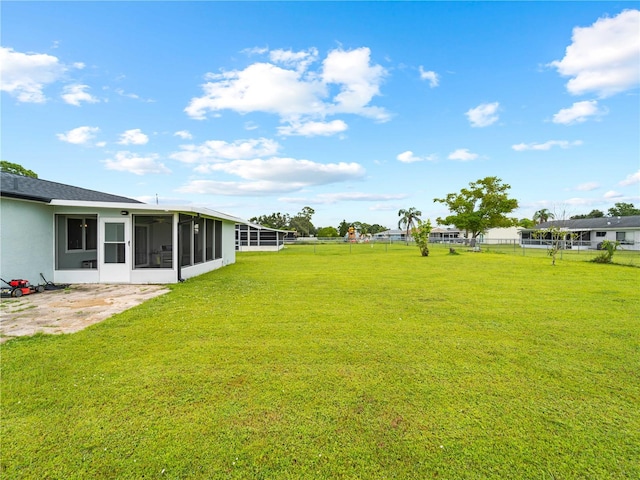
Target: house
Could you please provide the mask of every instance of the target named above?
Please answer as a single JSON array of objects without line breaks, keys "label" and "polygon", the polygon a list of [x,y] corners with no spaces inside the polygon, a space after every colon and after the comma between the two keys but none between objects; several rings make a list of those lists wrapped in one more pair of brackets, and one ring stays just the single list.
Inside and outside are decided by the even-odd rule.
[{"label": "house", "polygon": [[128,283],[137,284],[156,283],[161,284],[177,282],[235,262],[235,224],[244,222],[239,218],[204,208],[150,205],[128,198],[49,181],[2,172],[0,192],[0,276],[6,280],[13,278],[24,278],[34,284],[41,283],[41,274],[49,281],[56,283]]},{"label": "house", "polygon": [[429,235],[429,242],[436,243],[458,243],[464,240],[459,229],[455,228],[451,228],[433,227]]},{"label": "house", "polygon": [[551,241],[551,233],[541,234],[539,232],[556,227],[566,231],[565,248],[580,249],[597,249],[601,247],[601,243],[606,240],[620,242],[621,248],[628,250],[640,250],[640,216],[627,216],[625,217],[609,217],[547,221],[539,224],[532,229],[522,229],[520,242],[523,247],[530,248],[547,248]]},{"label": "house", "polygon": [[520,239],[520,233],[522,227],[511,226],[513,227],[500,227],[492,228],[478,235],[478,242],[481,244],[518,244]]},{"label": "house", "polygon": [[405,241],[406,237],[406,230],[395,229],[391,229],[385,231],[374,234],[373,235],[374,240],[377,241],[391,242],[398,241]]},{"label": "house", "polygon": [[254,251],[278,251],[284,248],[285,237],[290,231],[276,229],[252,223],[238,223],[235,227],[236,250],[241,252]]}]

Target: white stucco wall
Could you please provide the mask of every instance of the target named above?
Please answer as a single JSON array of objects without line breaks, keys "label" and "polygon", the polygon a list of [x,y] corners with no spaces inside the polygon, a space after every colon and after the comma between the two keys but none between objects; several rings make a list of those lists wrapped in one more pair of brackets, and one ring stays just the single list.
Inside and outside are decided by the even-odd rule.
[{"label": "white stucco wall", "polygon": [[0,277],[6,280],[22,278],[28,280],[34,285],[42,283],[41,272],[49,281],[53,281],[54,250],[52,240],[54,233],[53,208],[47,204],[13,199],[2,197],[0,201]]}]

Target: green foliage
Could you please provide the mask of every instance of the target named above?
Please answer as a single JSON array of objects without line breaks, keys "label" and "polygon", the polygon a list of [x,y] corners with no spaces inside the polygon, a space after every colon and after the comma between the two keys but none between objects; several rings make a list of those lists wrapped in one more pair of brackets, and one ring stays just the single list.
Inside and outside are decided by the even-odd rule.
[{"label": "green foliage", "polygon": [[426,223],[421,220],[417,220],[417,226],[413,228],[411,233],[414,241],[420,250],[422,256],[429,256],[429,250],[428,246],[429,240],[429,235],[432,229],[432,227],[429,219],[427,219]]},{"label": "green foliage", "polygon": [[444,198],[434,198],[435,202],[444,203],[453,214],[444,218],[438,217],[437,222],[442,225],[454,225],[459,229],[470,233],[472,238],[476,238],[479,234],[495,227],[508,227],[514,225],[514,220],[505,216],[519,206],[517,200],[508,198],[507,192],[511,187],[507,184],[501,184],[502,180],[497,177],[486,177],[469,184],[469,188],[464,188],[458,193],[450,193]]},{"label": "green foliage", "polygon": [[411,229],[415,227],[415,223],[419,221],[422,214],[422,212],[418,210],[414,207],[410,207],[409,209],[400,209],[398,212],[398,216],[401,217],[398,223],[398,228],[401,229],[406,228],[406,240],[408,246],[409,233]]},{"label": "green foliage", "polygon": [[338,232],[340,237],[344,237],[347,235],[349,228],[352,225],[343,219],[338,228]]},{"label": "green foliage", "polygon": [[318,229],[317,232],[317,236],[323,238],[338,237],[339,233],[335,227],[334,227],[328,226],[330,227],[323,227]]},{"label": "green foliage", "polygon": [[310,236],[316,234],[316,229],[313,224],[311,220],[312,217],[315,212],[313,208],[306,206],[291,219],[289,224],[290,228],[297,231],[299,235],[304,236]]},{"label": "green foliage", "polygon": [[531,229],[535,227],[535,222],[532,220],[527,218],[523,218],[519,220],[518,221],[517,226],[529,229]]},{"label": "green foliage", "polygon": [[634,204],[630,203],[619,202],[614,204],[614,207],[610,208],[608,211],[609,216],[613,217],[620,216],[629,216],[640,215],[640,209],[635,208]]},{"label": "green foliage", "polygon": [[549,221],[550,219],[554,219],[555,215],[547,209],[543,207],[543,209],[536,211],[533,216],[533,221],[537,224]]},{"label": "green foliage", "polygon": [[556,226],[551,227],[533,232],[533,236],[537,238],[548,239],[549,241],[549,247],[547,251],[548,255],[552,257],[552,265],[555,266],[558,252],[566,248],[566,243],[578,237],[577,234],[571,232],[563,228]]},{"label": "green foliage", "polygon": [[26,176],[34,178],[38,178],[38,175],[34,171],[27,169],[22,166],[18,164],[2,160],[0,163],[0,171],[5,172]]},{"label": "green foliage", "polygon": [[593,262],[598,263],[612,263],[612,261],[614,254],[620,246],[620,242],[616,241],[604,240],[601,245],[604,252],[603,252],[592,260]]},{"label": "green foliage", "polygon": [[570,219],[580,219],[597,218],[601,218],[605,216],[604,212],[603,212],[599,210],[595,209],[590,212],[591,213],[580,215],[575,215],[570,217]]},{"label": "green foliage", "polygon": [[2,479],[72,478],[293,479],[579,479],[639,479],[640,419],[638,415],[638,321],[640,315],[639,268],[604,268],[582,261],[561,264],[552,276],[539,274],[549,268],[546,258],[514,255],[449,255],[447,246],[432,245],[428,263],[415,261],[415,248],[340,244],[314,254],[314,246],[287,248],[276,255],[239,253],[237,263],[172,287],[171,292],[75,334],[14,339],[2,345],[0,415],[2,442],[0,470]]},{"label": "green foliage", "polygon": [[268,215],[262,215],[258,217],[253,217],[249,219],[249,221],[255,223],[268,227],[278,229],[289,229],[290,217],[288,214],[282,214],[279,212]]}]

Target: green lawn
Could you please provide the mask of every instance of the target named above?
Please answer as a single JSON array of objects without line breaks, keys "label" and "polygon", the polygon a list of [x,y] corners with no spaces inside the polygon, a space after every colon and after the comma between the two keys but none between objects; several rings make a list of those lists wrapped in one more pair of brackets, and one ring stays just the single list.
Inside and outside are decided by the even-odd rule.
[{"label": "green lawn", "polygon": [[448,248],[433,246],[431,256],[423,259],[415,247],[373,245],[292,246],[279,253],[239,254],[236,264],[175,286],[171,292],[76,334],[11,340],[2,346],[0,478],[246,478],[551,479],[640,478],[640,268],[562,260],[553,268],[549,258],[491,253],[448,254]]}]

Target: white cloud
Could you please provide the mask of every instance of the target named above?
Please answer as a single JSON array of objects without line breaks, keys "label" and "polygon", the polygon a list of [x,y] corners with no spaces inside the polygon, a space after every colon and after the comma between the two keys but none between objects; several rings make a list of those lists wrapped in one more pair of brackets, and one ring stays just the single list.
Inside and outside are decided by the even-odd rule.
[{"label": "white cloud", "polygon": [[170,154],[170,158],[186,163],[198,163],[203,164],[223,162],[227,160],[248,159],[259,157],[265,157],[275,155],[281,147],[276,141],[265,138],[258,139],[240,140],[231,143],[220,140],[213,140],[207,141],[199,145],[183,145],[179,147],[183,150]]},{"label": "white cloud", "polygon": [[485,127],[491,125],[496,122],[499,118],[496,112],[499,110],[499,102],[494,102],[492,103],[484,103],[467,111],[465,114],[468,118],[472,127]]},{"label": "white cloud", "polygon": [[284,65],[288,67],[292,67],[301,72],[305,71],[311,63],[317,61],[318,57],[318,51],[316,48],[312,48],[307,51],[294,52],[290,50],[281,50],[281,49],[269,51],[269,57],[272,62]]},{"label": "white cloud", "polygon": [[512,145],[512,149],[516,151],[523,151],[530,150],[545,151],[549,150],[555,146],[565,149],[576,146],[580,146],[583,142],[579,140],[575,141],[557,140],[551,140],[546,142],[537,144],[533,143],[527,144],[523,143]]},{"label": "white cloud", "polygon": [[364,201],[368,202],[373,201],[388,201],[401,199],[409,197],[405,194],[376,194],[357,192],[345,192],[339,193],[319,194],[311,198],[289,197],[282,197],[277,200],[279,201],[289,203],[327,204],[334,204],[338,202],[353,201],[355,202]]},{"label": "white cloud", "polygon": [[192,139],[193,137],[191,133],[189,131],[185,130],[180,130],[182,131],[176,131],[173,136],[177,136],[183,139]]},{"label": "white cloud", "polygon": [[[374,96],[380,95],[379,87],[386,73],[385,69],[378,65],[371,65],[369,49],[365,47],[347,51],[339,49],[330,51],[319,69],[311,70],[309,66],[317,60],[317,51],[313,49],[301,52],[275,50],[271,52],[271,59],[279,64],[265,62],[251,64],[243,70],[234,70],[216,74],[206,74],[208,82],[202,85],[203,95],[192,99],[184,111],[192,118],[204,119],[208,113],[228,109],[242,114],[257,111],[275,114],[288,121],[299,120],[303,117],[322,117],[343,113],[356,114],[382,121],[388,120],[389,116],[384,109],[368,105]],[[331,98],[330,90],[337,87],[340,91]]]},{"label": "white cloud", "polygon": [[0,47],[0,90],[7,92],[17,98],[19,102],[41,103],[45,102],[46,98],[43,91],[46,85],[51,84],[62,78],[68,67],[61,63],[57,57],[48,54],[26,53],[16,52],[12,48]]},{"label": "white cloud", "polygon": [[596,182],[589,182],[578,185],[575,190],[584,191],[592,191],[598,189],[600,186],[600,184]]},{"label": "white cloud", "polygon": [[339,84],[341,92],[333,98],[334,105],[329,108],[330,113],[352,113],[373,118],[380,121],[385,121],[389,119],[388,114],[381,108],[367,106],[374,96],[380,95],[379,87],[387,73],[381,65],[370,65],[370,48],[362,47],[348,51],[338,49],[330,52],[323,62],[322,79],[325,84]]},{"label": "white cloud", "polygon": [[129,172],[137,175],[152,174],[164,174],[171,172],[163,163],[159,162],[157,154],[150,154],[146,156],[141,156],[131,152],[125,151],[120,151],[115,154],[115,159],[106,159],[104,162],[107,169],[112,170]]},{"label": "white cloud", "polygon": [[263,196],[289,192],[294,189],[288,184],[273,182],[228,182],[208,180],[193,180],[176,190],[181,193],[196,194],[205,194],[231,196]]},{"label": "white cloud", "polygon": [[229,181],[195,180],[182,187],[179,191],[185,193],[206,193],[224,195],[264,195],[297,191],[306,187],[335,183],[360,179],[365,175],[364,167],[356,163],[344,163],[322,164],[310,161],[276,157],[269,159],[239,160],[226,163],[208,165],[209,171],[221,172],[237,176],[247,181],[243,182]]},{"label": "white cloud", "polygon": [[640,183],[640,170],[638,170],[638,171],[632,174],[627,175],[627,177],[618,184],[622,186],[627,186],[635,184]]},{"label": "white cloud", "polygon": [[306,160],[278,157],[267,159],[239,160],[226,163],[215,164],[210,166],[211,171],[222,171],[226,173],[235,175],[248,180],[258,180],[287,183],[300,188],[304,186],[327,184],[363,178],[365,171],[359,163],[344,163],[346,162],[324,164]]},{"label": "white cloud", "polygon": [[452,160],[465,161],[471,161],[476,159],[480,156],[478,154],[470,152],[468,149],[457,149],[449,154],[448,159]]},{"label": "white cloud", "polygon": [[585,122],[589,117],[602,115],[607,112],[598,108],[598,104],[596,100],[591,100],[589,101],[585,101],[575,102],[571,107],[561,110],[553,116],[553,123],[563,124],[567,125]]},{"label": "white cloud", "polygon": [[603,98],[636,87],[640,81],[640,70],[638,66],[638,58],[640,54],[640,10],[626,10],[614,17],[602,17],[589,27],[574,27],[572,37],[572,44],[566,48],[564,59],[550,63],[563,76],[573,77],[566,83],[567,92],[576,95],[594,92]]},{"label": "white cloud", "polygon": [[433,154],[425,157],[421,157],[417,156],[411,151],[406,151],[397,155],[396,159],[403,163],[412,163],[424,161],[433,161],[437,160],[437,156]]},{"label": "white cloud", "polygon": [[428,80],[429,82],[430,87],[433,88],[439,86],[439,76],[436,72],[432,71],[425,71],[421,65],[419,68],[420,74],[420,78],[423,80]]},{"label": "white cloud", "polygon": [[118,142],[118,144],[127,145],[143,145],[148,143],[149,139],[146,134],[142,133],[141,129],[131,129],[122,133]]},{"label": "white cloud", "polygon": [[98,127],[82,126],[70,130],[62,134],[56,134],[59,140],[69,143],[74,144],[86,144],[90,141],[95,138],[100,129]]},{"label": "white cloud", "polygon": [[91,88],[86,85],[75,84],[65,86],[63,90],[62,99],[67,103],[76,106],[80,106],[81,102],[96,103],[100,101],[85,90]]},{"label": "white cloud", "polygon": [[348,129],[348,125],[343,120],[334,120],[329,122],[317,122],[313,121],[303,122],[292,122],[291,125],[278,127],[278,134],[285,136],[304,136],[308,137],[317,136],[328,136],[343,132]]},{"label": "white cloud", "polygon": [[623,197],[624,196],[620,193],[612,190],[605,193],[604,196],[605,199],[615,199]]}]

